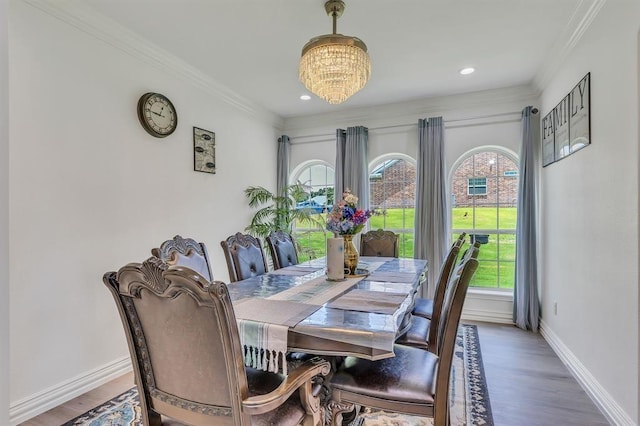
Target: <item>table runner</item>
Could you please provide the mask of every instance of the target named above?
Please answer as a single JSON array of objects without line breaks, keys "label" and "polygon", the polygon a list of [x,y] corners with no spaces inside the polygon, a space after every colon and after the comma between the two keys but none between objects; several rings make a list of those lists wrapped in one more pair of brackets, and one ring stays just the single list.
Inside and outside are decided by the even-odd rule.
[{"label": "table runner", "polygon": [[[286,375],[286,362],[284,357],[288,348],[288,331],[332,299],[337,298],[368,276],[351,277],[339,282],[330,281],[323,275],[266,298],[251,298],[234,301],[234,312],[238,320],[238,327],[244,350],[245,365],[273,372],[281,371]],[[321,268],[311,266],[297,265],[270,272],[274,275],[310,275]],[[368,262],[366,266],[368,271],[373,272],[385,262]],[[371,306],[375,308],[375,298],[370,294]],[[372,290],[367,293],[380,293]],[[389,296],[395,293],[384,293]],[[401,300],[396,306],[400,306]]]},{"label": "table runner", "polygon": [[270,273],[273,275],[290,275],[301,276],[309,274],[317,271],[324,268],[319,267],[303,266],[299,266],[295,265],[297,266],[292,266],[275,270]]},{"label": "table runner", "polygon": [[335,308],[339,309],[378,313],[390,315],[393,315],[407,297],[407,294],[386,292],[380,292],[368,290],[354,289],[339,297],[326,305],[329,308]]},{"label": "table runner", "polygon": [[371,274],[368,279],[372,281],[380,281],[400,283],[410,283],[414,282],[415,278],[415,273],[399,272],[395,272],[379,271]]},{"label": "table runner", "polygon": [[[268,297],[269,300],[287,300],[316,305],[322,305],[334,298],[347,291],[358,282],[368,277],[363,275],[356,277],[346,277],[344,281],[328,281],[326,276],[321,276],[310,280],[302,284]],[[374,271],[380,267],[384,262],[371,262],[367,264],[368,271]]]},{"label": "table runner", "polygon": [[238,301],[234,305],[234,312],[238,322],[238,327],[245,361],[245,365],[276,373],[280,371],[286,375],[287,373],[285,355],[287,351],[287,337],[289,327],[293,327],[303,319],[317,310],[320,306],[280,300],[272,300],[256,298],[251,298]]},{"label": "table runner", "polygon": [[266,371],[287,373],[285,355],[288,349],[288,330],[320,308],[321,305],[345,292],[365,277],[358,277],[346,279],[342,282],[335,282],[327,281],[326,276],[322,276],[264,299],[258,298],[243,299],[234,303],[234,310],[238,323],[238,327],[243,349],[245,365]]}]

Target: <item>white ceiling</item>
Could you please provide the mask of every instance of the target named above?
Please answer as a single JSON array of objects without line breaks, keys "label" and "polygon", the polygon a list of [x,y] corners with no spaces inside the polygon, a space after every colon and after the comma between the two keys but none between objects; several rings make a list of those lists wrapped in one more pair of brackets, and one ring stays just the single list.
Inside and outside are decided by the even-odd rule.
[{"label": "white ceiling", "polygon": [[[134,32],[147,41],[194,67],[234,93],[283,117],[287,117],[342,110],[349,108],[400,102],[408,100],[528,84],[542,72],[550,59],[562,52],[584,23],[585,14],[597,0],[347,0],[343,17],[338,20],[338,33],[360,37],[368,46],[372,64],[371,79],[364,89],[341,105],[329,105],[315,97],[303,103],[298,97],[307,92],[298,79],[298,63],[302,47],[312,37],[331,32],[331,19],[324,13],[324,0],[74,0]],[[473,66],[478,71],[468,76],[460,76],[457,71],[466,66]]]}]

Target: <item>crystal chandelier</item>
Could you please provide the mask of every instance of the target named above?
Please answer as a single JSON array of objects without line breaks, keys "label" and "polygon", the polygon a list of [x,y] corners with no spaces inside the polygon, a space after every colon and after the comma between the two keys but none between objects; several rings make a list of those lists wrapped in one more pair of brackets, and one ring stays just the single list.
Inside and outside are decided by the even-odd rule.
[{"label": "crystal chandelier", "polygon": [[333,33],[312,38],[303,48],[299,69],[299,78],[308,90],[331,104],[340,104],[365,86],[370,76],[370,60],[365,43],[360,39],[336,33],[337,25],[337,18],[341,16],[345,6],[343,0],[330,0],[325,3],[326,13],[333,18]]}]

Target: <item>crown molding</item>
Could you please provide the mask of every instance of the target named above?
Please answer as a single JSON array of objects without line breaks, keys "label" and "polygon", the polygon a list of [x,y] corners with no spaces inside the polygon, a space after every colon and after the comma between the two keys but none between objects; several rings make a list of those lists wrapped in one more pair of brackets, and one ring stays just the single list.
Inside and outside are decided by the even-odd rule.
[{"label": "crown molding", "polygon": [[484,110],[483,114],[492,114],[491,108],[495,114],[503,114],[505,110],[520,111],[525,105],[534,105],[538,102],[541,92],[532,86],[527,85],[465,93],[438,97],[422,98],[405,102],[358,108],[332,113],[318,114],[284,118],[285,133],[295,134],[299,131],[307,131],[327,127],[333,128],[358,124],[367,126],[392,125],[409,120],[415,121],[419,118],[438,116],[444,116],[446,120],[465,120],[476,115],[476,111],[480,108]]},{"label": "crown molding", "polygon": [[232,90],[198,69],[165,50],[138,35],[134,32],[103,15],[81,2],[74,2],[55,0],[22,0],[26,3],[96,38],[170,75],[181,78],[212,95],[234,108],[255,118],[281,129],[283,125],[283,118],[269,110],[236,93]]},{"label": "crown molding", "polygon": [[550,50],[552,53],[541,69],[536,74],[533,80],[534,86],[540,91],[547,86],[553,77],[567,57],[582,38],[585,33],[595,19],[607,0],[582,0],[577,6],[571,18],[567,24],[562,34]]}]

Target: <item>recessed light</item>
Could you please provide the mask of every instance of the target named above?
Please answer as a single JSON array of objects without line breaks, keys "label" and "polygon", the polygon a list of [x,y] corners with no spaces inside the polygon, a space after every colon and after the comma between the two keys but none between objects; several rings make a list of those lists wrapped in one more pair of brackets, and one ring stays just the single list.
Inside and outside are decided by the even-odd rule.
[{"label": "recessed light", "polygon": [[301,100],[306,101],[311,99],[311,96],[309,95],[301,95],[300,98]]},{"label": "recessed light", "polygon": [[462,75],[468,75],[474,72],[476,70],[472,67],[467,67],[462,69],[458,72]]}]

